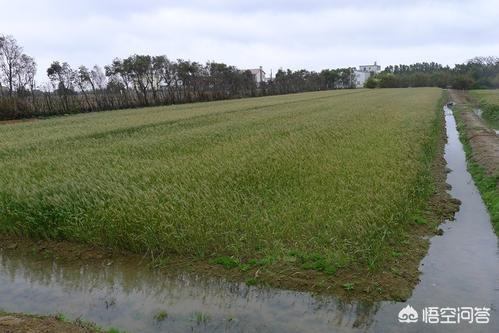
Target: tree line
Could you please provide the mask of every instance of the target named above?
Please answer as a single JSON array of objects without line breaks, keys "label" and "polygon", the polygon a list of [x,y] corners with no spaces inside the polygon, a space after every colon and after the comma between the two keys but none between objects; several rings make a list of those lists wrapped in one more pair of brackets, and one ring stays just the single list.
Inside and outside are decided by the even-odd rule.
[{"label": "tree line", "polygon": [[[194,61],[179,59],[174,61],[163,55],[132,55],[124,59],[116,58],[109,64],[103,67],[96,65],[91,68],[85,66],[73,67],[66,62],[54,61],[45,71],[48,80],[40,85],[36,83],[37,65],[34,58],[24,53],[22,48],[14,37],[0,34],[0,120],[49,116],[54,115],[151,106],[292,93],[333,89],[354,88],[356,80],[355,68],[326,69],[319,72],[304,70],[278,70],[268,81],[257,83],[251,71],[216,62],[199,63]],[[452,68],[434,62],[389,66],[378,74],[370,77],[364,85],[369,88],[419,87],[428,86],[462,89],[487,88],[499,88],[499,57],[476,57],[463,64],[457,64]]]},{"label": "tree line", "polygon": [[14,37],[0,35],[0,120],[49,116],[53,115],[184,103],[301,92],[354,87],[354,68],[329,69],[318,72],[303,70],[294,71],[280,69],[267,81],[258,84],[250,70],[242,70],[224,63],[210,62],[203,64],[193,61],[180,59],[173,61],[166,56],[132,55],[124,59],[115,58],[110,64],[103,67],[96,65],[91,68],[81,66],[74,68],[66,62],[54,61],[46,71],[48,81],[40,85],[35,82],[37,64],[33,58],[23,53],[23,49]]},{"label": "tree line", "polygon": [[365,85],[369,88],[384,88],[415,87],[432,86],[444,88],[467,89],[486,89],[499,88],[499,58],[495,57],[476,57],[463,64],[456,64],[453,68],[433,62],[429,63],[424,62],[410,65],[399,65],[386,67],[385,70],[376,75],[369,78]]}]

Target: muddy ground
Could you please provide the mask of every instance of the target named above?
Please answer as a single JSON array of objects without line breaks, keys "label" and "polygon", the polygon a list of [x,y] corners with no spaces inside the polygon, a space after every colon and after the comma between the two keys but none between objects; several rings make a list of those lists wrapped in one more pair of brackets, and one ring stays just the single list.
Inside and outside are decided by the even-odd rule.
[{"label": "muddy ground", "polygon": [[478,103],[472,99],[466,91],[450,90],[449,93],[450,100],[455,102],[460,112],[461,117],[466,127],[466,133],[472,149],[472,158],[479,164],[484,167],[488,175],[497,175],[499,172],[499,136],[482,121],[472,110],[477,107]]},{"label": "muddy ground", "polygon": [[69,332],[76,333],[94,333],[103,332],[91,324],[79,321],[78,320],[72,323],[67,322],[56,316],[35,316],[20,314],[9,314],[0,312],[0,333],[65,333]]}]

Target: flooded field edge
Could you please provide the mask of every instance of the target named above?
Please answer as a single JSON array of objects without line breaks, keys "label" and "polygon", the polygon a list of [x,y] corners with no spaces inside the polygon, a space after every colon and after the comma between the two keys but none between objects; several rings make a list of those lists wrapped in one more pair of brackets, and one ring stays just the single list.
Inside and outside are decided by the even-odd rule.
[{"label": "flooded field edge", "polygon": [[[391,267],[389,276],[395,272],[405,284],[404,294],[400,297],[402,288],[396,293],[371,296],[367,290],[348,291],[337,282],[338,288],[323,288],[319,285],[310,289],[310,278],[316,274],[323,276],[325,283],[331,283],[331,279],[339,279],[335,276],[331,277],[318,272],[302,270],[303,280],[309,280],[303,285],[278,284],[279,292],[292,295],[294,290],[315,292],[315,296],[297,293],[318,303],[319,308],[327,308],[335,314],[335,327],[339,324],[348,331],[359,329],[365,330],[371,327],[381,304],[374,301],[383,299],[404,300],[410,296],[413,287],[419,282],[420,262],[427,253],[429,245],[428,235],[438,234],[437,226],[444,220],[452,219],[454,212],[459,209],[459,201],[451,198],[447,191],[449,187],[446,182],[446,162],[443,156],[446,137],[444,116],[440,110],[438,115],[440,128],[437,152],[432,164],[432,173],[435,180],[435,194],[431,199],[424,216],[429,223],[420,225],[414,222],[414,231],[410,236],[412,248],[407,258],[401,257]],[[158,278],[176,280],[181,276],[189,276],[187,280],[209,279],[212,283],[230,286],[225,288],[240,290],[246,295],[250,291],[264,290],[271,293],[278,292],[270,287],[277,287],[270,279],[276,276],[266,271],[265,267],[242,274],[237,270],[230,270],[202,261],[183,258],[171,258],[161,261],[128,253],[96,248],[67,242],[58,242],[7,237],[0,237],[1,245],[0,255],[7,257],[29,258],[30,261],[52,262],[53,268],[72,267],[77,270],[77,266],[100,267],[106,269],[114,267],[127,267],[131,270],[143,270],[147,275],[152,274]],[[378,282],[364,272],[356,272],[348,277],[348,282],[353,278],[366,279],[378,287]],[[248,273],[259,278],[255,287],[247,279]],[[96,322],[105,325],[116,323],[109,319]],[[114,301],[105,300],[106,308]],[[394,282],[387,278],[386,283]],[[292,274],[299,275],[295,269]],[[281,266],[284,271],[289,268]],[[407,281],[412,284],[408,288]],[[212,282],[217,280],[222,282]]]},{"label": "flooded field edge", "polygon": [[[221,278],[236,282],[244,282],[250,285],[255,284],[288,290],[311,292],[324,295],[333,295],[345,300],[359,300],[370,302],[385,300],[403,300],[408,298],[419,279],[419,263],[426,254],[429,242],[425,236],[437,233],[437,226],[446,219],[450,219],[460,203],[451,198],[447,192],[445,165],[443,155],[446,138],[444,119],[440,109],[447,101],[446,92],[436,106],[435,141],[430,143],[436,147],[434,156],[431,163],[431,175],[434,179],[435,191],[429,200],[427,207],[422,213],[422,219],[418,218],[414,221],[409,221],[409,225],[404,232],[406,238],[403,243],[391,245],[396,256],[389,256],[384,259],[381,267],[374,270],[355,264],[345,268],[341,268],[333,275],[310,269],[304,269],[299,265],[289,260],[278,260],[241,269],[237,267],[228,269],[222,265],[213,263],[213,259],[191,258],[168,255],[164,257],[154,258],[129,253],[65,242],[57,242],[45,240],[20,239],[16,237],[0,236],[3,248],[25,253],[65,260],[80,260],[106,258],[127,257],[138,262],[142,265],[169,272],[187,272]],[[412,244],[408,248],[405,244]]]}]

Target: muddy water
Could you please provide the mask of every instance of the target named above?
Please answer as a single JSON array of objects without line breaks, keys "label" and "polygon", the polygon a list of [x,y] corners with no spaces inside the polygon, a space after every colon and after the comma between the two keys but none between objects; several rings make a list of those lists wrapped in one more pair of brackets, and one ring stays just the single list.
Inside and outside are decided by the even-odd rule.
[{"label": "muddy water", "polygon": [[[0,307],[3,311],[48,314],[61,312],[70,317],[81,317],[107,327],[112,326],[132,332],[332,332],[369,332],[434,331],[439,332],[456,331],[499,332],[499,253],[497,239],[492,230],[489,216],[466,168],[464,153],[458,138],[454,119],[450,110],[446,110],[448,140],[445,157],[452,171],[448,176],[448,181],[452,186],[451,194],[463,202],[455,221],[444,223],[444,236],[432,238],[429,254],[421,263],[422,277],[411,298],[405,303],[384,302],[370,305],[358,303],[345,304],[333,298],[260,287],[249,287],[242,284],[190,275],[168,277],[151,270],[144,264],[129,261],[93,264],[64,263],[42,258],[14,255],[0,252]],[[408,304],[419,311],[426,306],[452,307],[465,306],[492,307],[489,325],[398,323],[397,313]],[[168,316],[162,321],[155,320],[154,315],[165,310]]]}]

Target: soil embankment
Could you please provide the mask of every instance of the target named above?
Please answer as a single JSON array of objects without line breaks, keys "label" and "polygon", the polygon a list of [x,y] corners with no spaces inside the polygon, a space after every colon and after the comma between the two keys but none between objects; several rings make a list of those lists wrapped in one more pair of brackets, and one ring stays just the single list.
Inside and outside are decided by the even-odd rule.
[{"label": "soil embankment", "polygon": [[495,175],[499,172],[499,136],[482,121],[473,111],[474,103],[470,96],[464,91],[450,90],[449,98],[455,103],[460,114],[460,118],[464,124],[467,137],[472,150],[472,159],[482,166],[490,176]]}]

